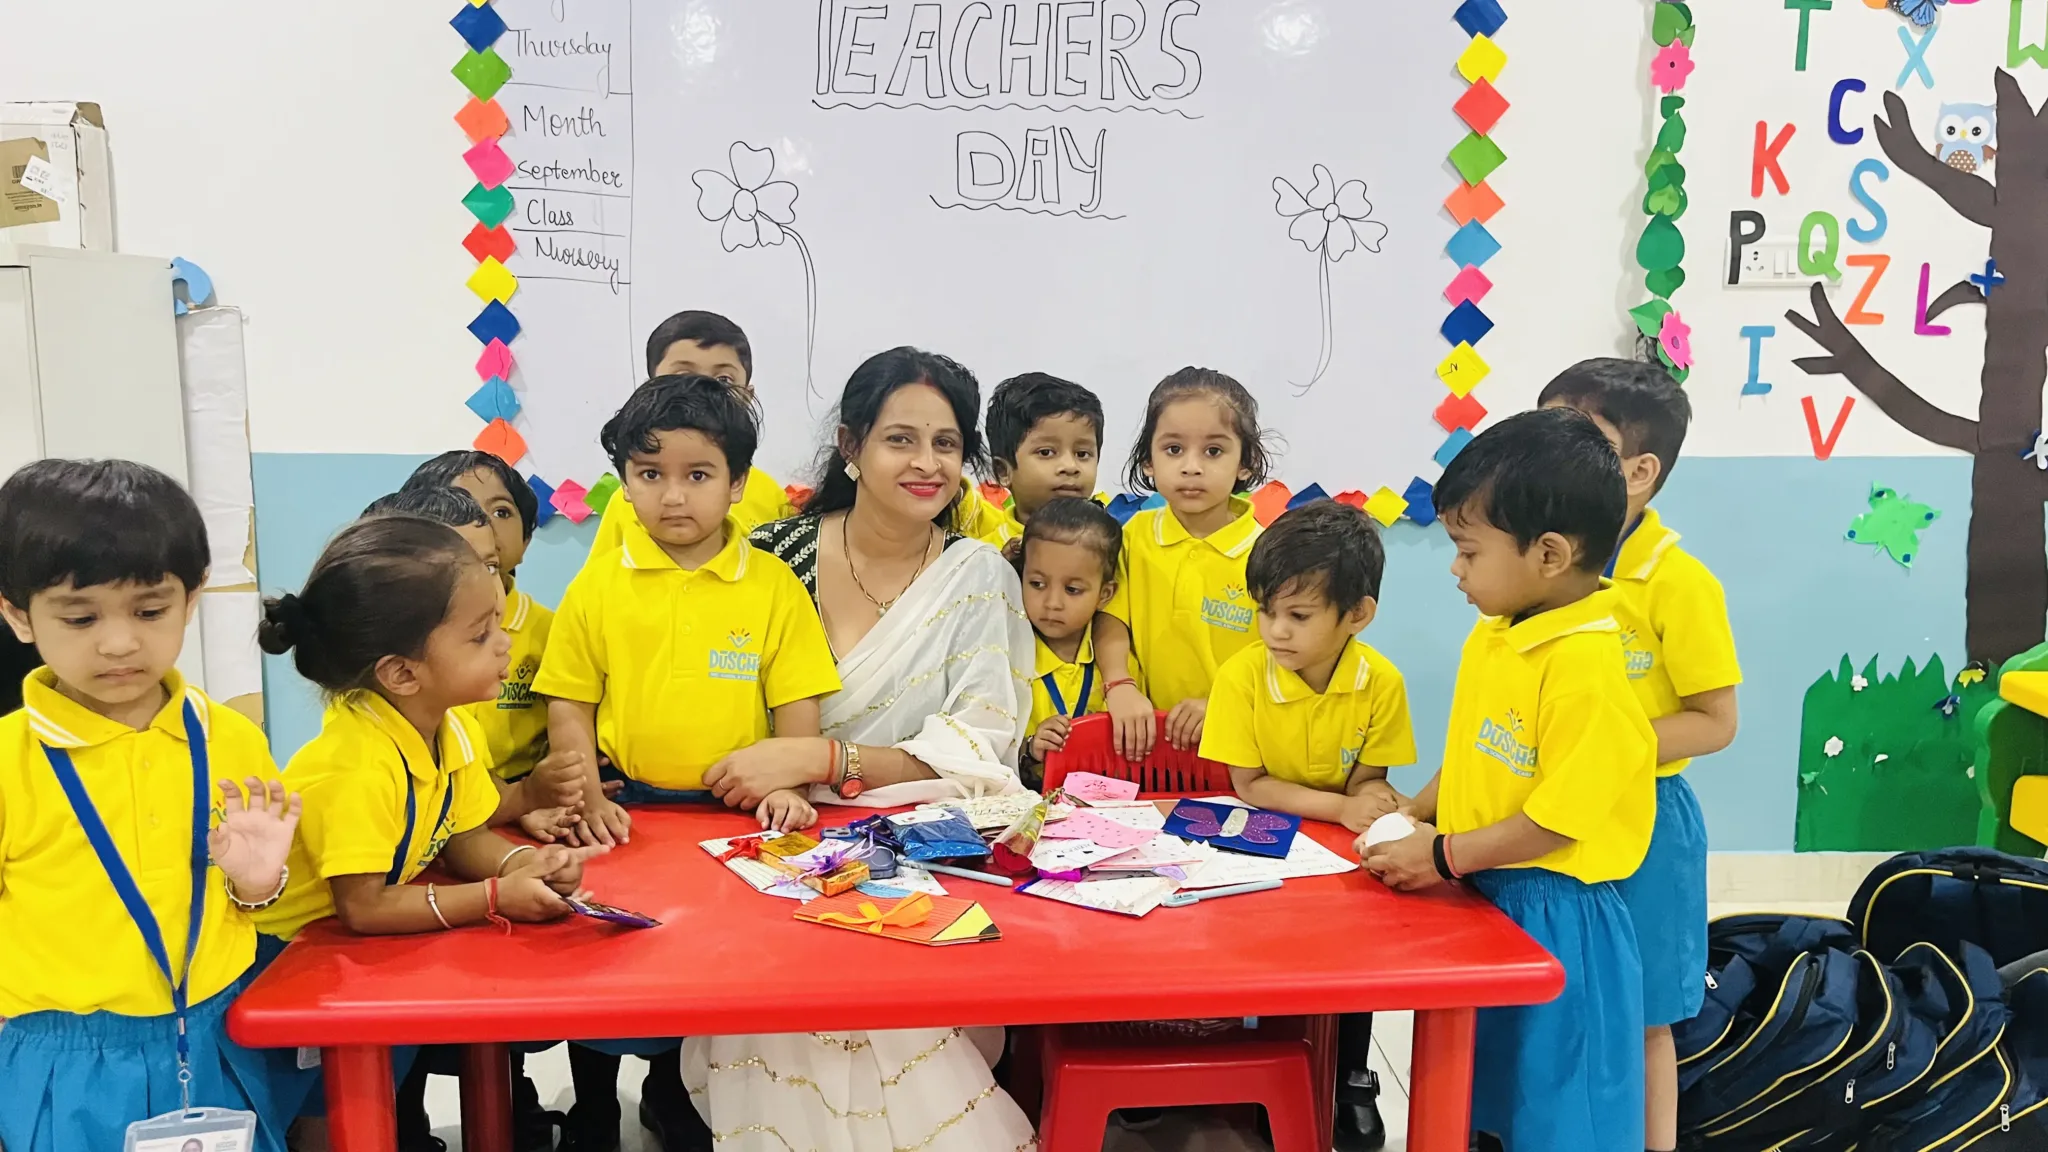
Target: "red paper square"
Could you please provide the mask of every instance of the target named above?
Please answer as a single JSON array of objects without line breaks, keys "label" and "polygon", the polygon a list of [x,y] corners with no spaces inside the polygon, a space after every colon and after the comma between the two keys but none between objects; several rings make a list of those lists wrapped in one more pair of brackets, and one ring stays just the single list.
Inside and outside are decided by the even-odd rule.
[{"label": "red paper square", "polygon": [[479,263],[489,258],[495,258],[501,263],[507,262],[517,249],[517,242],[503,227],[487,228],[478,222],[463,240],[463,245]]},{"label": "red paper square", "polygon": [[1471,431],[1486,416],[1486,410],[1475,397],[1468,393],[1462,397],[1454,395],[1448,397],[1435,409],[1434,418],[1448,432],[1454,432],[1461,428]]},{"label": "red paper square", "polygon": [[454,119],[473,143],[504,135],[509,129],[508,119],[502,107],[494,100],[486,101],[471,97]]},{"label": "red paper square", "polygon": [[1367,501],[1367,497],[1365,493],[1353,490],[1340,493],[1333,498],[1336,502],[1363,510]]},{"label": "red paper square", "polygon": [[515,464],[526,455],[528,448],[523,438],[512,425],[500,418],[492,421],[480,432],[473,443],[475,449],[496,455],[510,464]]},{"label": "red paper square", "polygon": [[1286,510],[1287,503],[1292,497],[1292,492],[1286,485],[1278,481],[1270,481],[1249,496],[1256,520],[1262,526],[1266,526]]},{"label": "red paper square", "polygon": [[1487,135],[1511,105],[1486,78],[1480,77],[1454,104],[1454,111],[1478,134]]},{"label": "red paper square", "polygon": [[1491,219],[1504,205],[1500,198],[1484,180],[1477,185],[1466,185],[1460,182],[1457,188],[1444,200],[1444,205],[1456,222],[1461,226],[1476,218],[1483,224]]}]

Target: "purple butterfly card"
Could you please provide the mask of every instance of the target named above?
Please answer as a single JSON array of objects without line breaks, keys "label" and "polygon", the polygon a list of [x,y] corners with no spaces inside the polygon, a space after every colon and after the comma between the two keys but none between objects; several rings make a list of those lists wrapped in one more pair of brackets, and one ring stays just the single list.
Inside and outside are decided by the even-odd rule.
[{"label": "purple butterfly card", "polygon": [[1216,848],[1274,858],[1287,857],[1302,818],[1260,809],[1239,807],[1227,804],[1181,800],[1167,817],[1164,832],[1185,838],[1204,841]]}]

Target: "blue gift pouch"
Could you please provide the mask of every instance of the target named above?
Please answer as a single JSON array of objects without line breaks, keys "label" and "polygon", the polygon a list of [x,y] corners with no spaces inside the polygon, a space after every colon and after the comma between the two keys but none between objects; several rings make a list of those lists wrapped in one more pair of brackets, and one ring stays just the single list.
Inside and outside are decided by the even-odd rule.
[{"label": "blue gift pouch", "polygon": [[922,809],[888,817],[902,845],[902,857],[913,862],[981,858],[991,856],[991,849],[970,822],[962,815],[945,809]]}]

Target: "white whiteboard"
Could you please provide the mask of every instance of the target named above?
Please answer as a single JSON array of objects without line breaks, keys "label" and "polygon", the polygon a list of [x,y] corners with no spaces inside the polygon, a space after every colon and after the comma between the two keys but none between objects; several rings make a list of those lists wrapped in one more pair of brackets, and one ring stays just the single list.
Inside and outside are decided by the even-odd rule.
[{"label": "white whiteboard", "polygon": [[[725,312],[750,333],[766,420],[760,462],[787,482],[805,478],[827,405],[859,360],[888,346],[911,343],[959,358],[990,388],[1019,371],[1052,371],[1096,390],[1109,412],[1102,486],[1114,490],[1148,390],[1164,375],[1190,362],[1231,372],[1260,397],[1266,424],[1287,439],[1280,475],[1292,484],[1368,490],[1437,474],[1430,457],[1445,437],[1429,415],[1447,393],[1433,370],[1449,349],[1436,329],[1449,308],[1439,294],[1456,270],[1441,251],[1454,226],[1439,205],[1457,179],[1443,157],[1464,132],[1450,108],[1464,87],[1452,64],[1469,41],[1441,6],[1322,0],[943,0],[497,0],[513,80],[498,96],[512,124],[503,146],[521,168],[513,178],[518,372],[527,472],[588,483],[605,470],[595,431],[644,372],[641,347],[654,324],[683,307]],[[1332,252],[1359,235],[1377,242],[1331,259],[1291,237],[1274,179],[1310,194],[1318,164],[1345,190],[1337,206],[1385,226],[1338,224]],[[1319,276],[1327,270],[1331,305],[1328,370],[1306,391],[1324,347]],[[1320,243],[1324,226],[1295,228]]]}]

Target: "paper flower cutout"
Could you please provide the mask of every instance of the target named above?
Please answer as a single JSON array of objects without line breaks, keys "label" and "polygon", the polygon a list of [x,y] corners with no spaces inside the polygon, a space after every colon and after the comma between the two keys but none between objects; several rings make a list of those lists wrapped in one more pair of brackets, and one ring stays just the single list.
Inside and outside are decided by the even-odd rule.
[{"label": "paper flower cutout", "polygon": [[1652,85],[1667,95],[1681,90],[1695,67],[1687,45],[1676,39],[1658,50],[1652,62],[1650,78]]},{"label": "paper flower cutout", "polygon": [[1664,355],[1675,369],[1689,369],[1693,361],[1693,352],[1690,340],[1692,328],[1674,311],[1665,313],[1662,319],[1658,335],[1659,345]]},{"label": "paper flower cutout", "polygon": [[812,395],[817,395],[810,366],[815,348],[817,297],[815,265],[806,243],[794,229],[794,205],[800,192],[793,182],[774,180],[774,151],[735,141],[730,147],[728,171],[708,169],[693,172],[692,180],[699,190],[697,209],[702,219],[721,225],[720,241],[726,251],[779,245],[786,239],[792,241],[801,255],[806,275],[806,317],[807,321],[806,384]]},{"label": "paper flower cutout", "polygon": [[1955,679],[1956,684],[1965,686],[1983,682],[1986,678],[1987,670],[1983,663],[1978,661],[1973,661],[1957,672]]},{"label": "paper flower cutout", "polygon": [[2048,471],[2048,429],[2037,433],[2030,450],[2022,455],[2022,459],[2033,461],[2038,469]]},{"label": "paper flower cutout", "polygon": [[1370,218],[1373,208],[1364,181],[1352,180],[1338,186],[1326,165],[1314,164],[1312,187],[1304,194],[1282,176],[1273,178],[1277,214],[1290,220],[1288,235],[1318,257],[1318,280],[1321,317],[1321,347],[1316,369],[1306,383],[1296,386],[1299,394],[1311,389],[1326,371],[1333,352],[1333,317],[1329,265],[1360,247],[1377,254],[1389,231],[1386,225]]},{"label": "paper flower cutout", "polygon": [[1860,692],[1868,687],[1868,682],[1866,678],[1859,673],[1852,676],[1851,683],[1852,691]]},{"label": "paper flower cutout", "polygon": [[1830,737],[1822,749],[1829,758],[1833,758],[1839,755],[1844,749],[1844,742],[1838,737]]}]

